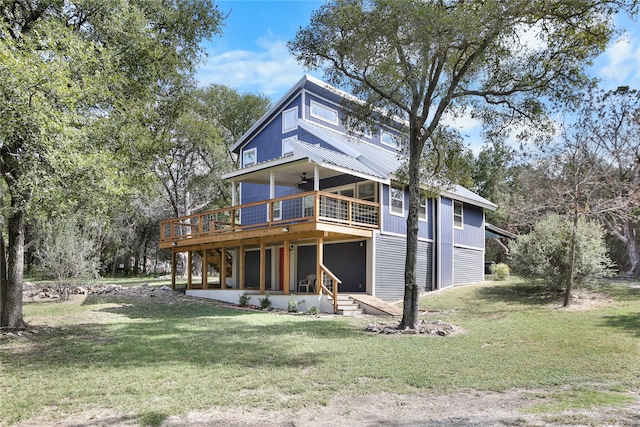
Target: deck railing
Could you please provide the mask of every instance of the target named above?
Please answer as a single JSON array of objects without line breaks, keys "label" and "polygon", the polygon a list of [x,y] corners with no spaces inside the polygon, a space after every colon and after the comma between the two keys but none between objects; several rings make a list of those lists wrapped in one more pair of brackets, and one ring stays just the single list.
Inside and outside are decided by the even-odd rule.
[{"label": "deck railing", "polygon": [[371,202],[318,191],[314,191],[284,197],[205,212],[193,215],[170,219],[161,222],[160,242],[168,242],[199,237],[210,236],[237,231],[273,227],[309,221],[335,223],[355,227],[375,229],[379,227],[379,204]]}]

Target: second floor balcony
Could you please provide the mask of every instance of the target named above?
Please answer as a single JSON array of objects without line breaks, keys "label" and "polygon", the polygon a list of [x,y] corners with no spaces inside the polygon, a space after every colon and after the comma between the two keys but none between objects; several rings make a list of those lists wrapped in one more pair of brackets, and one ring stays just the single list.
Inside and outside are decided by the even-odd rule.
[{"label": "second floor balcony", "polygon": [[302,230],[308,230],[310,224],[313,229],[322,229],[321,225],[333,225],[352,230],[354,234],[361,230],[379,229],[380,208],[378,203],[371,202],[320,191],[312,191],[279,198],[225,208],[167,220],[161,222],[160,247],[166,248],[223,241],[246,238],[253,238],[268,235],[284,234],[296,227]]}]

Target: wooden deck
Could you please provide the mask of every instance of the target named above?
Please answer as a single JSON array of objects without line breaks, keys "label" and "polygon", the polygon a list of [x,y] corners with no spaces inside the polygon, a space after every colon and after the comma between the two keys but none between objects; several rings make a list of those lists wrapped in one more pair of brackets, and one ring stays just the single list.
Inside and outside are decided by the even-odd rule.
[{"label": "wooden deck", "polygon": [[[233,259],[228,252],[235,252],[238,263],[234,289],[245,290],[247,284],[245,279],[245,252],[259,247],[259,294],[266,294],[266,247],[290,248],[294,245],[316,243],[316,260],[317,294],[323,293],[332,297],[335,312],[337,308],[338,287],[341,282],[323,263],[323,243],[330,241],[372,238],[374,230],[379,228],[380,208],[378,203],[371,202],[318,191],[313,191],[294,195],[221,209],[168,220],[161,222],[160,247],[172,250],[172,284],[175,289],[176,253],[187,253],[186,265],[192,266],[194,253],[201,257],[202,267],[201,285],[194,284],[190,268],[187,272],[187,290],[200,287],[204,290],[211,290],[207,275],[210,266],[220,273],[220,283],[227,283],[226,279],[234,274],[232,266]],[[292,269],[289,250],[284,250],[282,254],[283,286],[285,296],[290,293],[290,273]]]}]

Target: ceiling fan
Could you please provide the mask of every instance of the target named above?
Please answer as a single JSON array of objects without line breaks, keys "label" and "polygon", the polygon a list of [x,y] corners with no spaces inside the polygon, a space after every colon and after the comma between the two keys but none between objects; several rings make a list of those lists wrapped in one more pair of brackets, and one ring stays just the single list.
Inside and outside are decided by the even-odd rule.
[{"label": "ceiling fan", "polygon": [[309,180],[306,176],[306,173],[302,173],[301,177],[300,175],[300,179],[296,184],[297,186],[307,184]]}]

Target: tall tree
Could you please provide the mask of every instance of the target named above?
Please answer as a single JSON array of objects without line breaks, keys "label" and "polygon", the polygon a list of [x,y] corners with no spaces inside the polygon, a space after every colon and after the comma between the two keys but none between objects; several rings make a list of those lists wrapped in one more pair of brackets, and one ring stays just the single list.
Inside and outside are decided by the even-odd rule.
[{"label": "tall tree", "polygon": [[[136,0],[117,1],[113,0],[5,0],[0,3],[0,170],[9,200],[4,212],[7,227],[6,266],[0,285],[0,327],[24,328],[22,309],[22,291],[25,219],[33,209],[38,194],[46,192],[50,186],[68,186],[72,191],[81,187],[80,183],[59,182],[68,171],[63,169],[85,163],[81,159],[91,156],[109,166],[106,188],[114,187],[133,170],[138,171],[152,148],[140,132],[140,121],[145,121],[147,112],[157,101],[158,93],[190,76],[201,53],[200,41],[220,29],[222,16],[211,0],[194,0],[175,2]],[[66,157],[73,160],[68,164],[58,162]]]},{"label": "tall tree", "polygon": [[[544,119],[546,107],[542,99],[551,101],[572,100],[574,89],[588,82],[582,67],[603,50],[613,31],[610,15],[621,10],[636,13],[636,0],[509,0],[466,1],[456,0],[332,0],[314,13],[308,27],[300,30],[288,46],[300,62],[310,69],[322,68],[331,83],[344,88],[365,101],[368,113],[383,110],[407,120],[409,193],[410,197],[407,225],[407,253],[405,267],[404,313],[400,328],[415,327],[418,319],[418,285],[416,281],[416,260],[419,200],[422,183],[431,177],[420,175],[420,160],[424,151],[439,152],[442,139],[433,137],[445,127],[443,119],[446,114],[456,114],[468,106],[498,133],[508,125],[519,121],[530,123],[531,129],[544,131],[547,123]],[[429,156],[434,160],[430,171],[437,172],[443,168],[438,156]]]},{"label": "tall tree", "polygon": [[623,86],[613,91],[594,91],[587,94],[584,108],[580,117],[580,124],[589,135],[594,150],[599,152],[603,171],[600,182],[601,186],[599,197],[592,207],[593,211],[599,213],[599,218],[610,233],[626,246],[629,269],[625,274],[636,277],[640,276],[640,245],[638,232],[640,225],[640,149],[640,92]]}]

